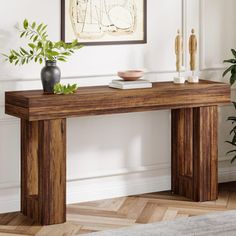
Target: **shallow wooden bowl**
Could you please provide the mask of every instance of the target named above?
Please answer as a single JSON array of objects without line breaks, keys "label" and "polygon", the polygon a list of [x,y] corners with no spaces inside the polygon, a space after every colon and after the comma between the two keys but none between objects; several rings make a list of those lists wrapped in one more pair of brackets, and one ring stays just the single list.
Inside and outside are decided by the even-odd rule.
[{"label": "shallow wooden bowl", "polygon": [[118,72],[118,76],[122,78],[123,80],[128,81],[133,81],[137,80],[142,77],[143,77],[144,73],[143,71],[139,70],[129,70],[125,71],[120,71]]}]

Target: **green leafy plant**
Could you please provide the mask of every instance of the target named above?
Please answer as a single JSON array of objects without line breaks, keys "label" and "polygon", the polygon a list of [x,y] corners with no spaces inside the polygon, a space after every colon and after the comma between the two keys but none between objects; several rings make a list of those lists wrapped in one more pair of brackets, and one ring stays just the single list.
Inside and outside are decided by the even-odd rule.
[{"label": "green leafy plant", "polygon": [[236,50],[232,49],[231,48],[232,55],[233,53],[234,58],[226,60],[224,60],[224,63],[230,63],[231,65],[224,71],[223,76],[223,77],[229,73],[230,72],[231,72],[230,83],[232,86],[235,83],[236,79]]},{"label": "green leafy plant", "polygon": [[[231,141],[225,141],[234,147],[234,149],[233,149],[226,153],[228,154],[226,155],[230,154],[234,154],[234,155],[231,160],[231,164],[232,163],[236,160],[236,116],[229,116],[227,120],[232,122],[232,124],[233,128],[231,129],[230,134],[232,137]],[[236,79],[236,51],[233,49],[231,49],[232,55],[233,53],[234,58],[226,60],[223,61],[226,63],[230,63],[231,65],[224,71],[223,76],[223,77],[229,73],[229,72],[231,73],[230,80],[230,84],[232,85],[235,83]],[[233,104],[236,111],[236,102],[233,102]]]},{"label": "green leafy plant", "polygon": [[[231,163],[233,163],[236,159],[236,116],[229,116],[227,120],[232,122],[232,125],[233,127],[230,132],[230,135],[232,135],[232,140],[230,141],[225,141],[234,147],[234,149],[227,152],[227,156],[229,154],[234,154],[233,158],[231,159]],[[233,102],[234,107],[236,110],[236,102]]]},{"label": "green leafy plant", "polygon": [[55,83],[54,90],[54,94],[66,95],[75,93],[76,92],[78,88],[77,84],[69,85],[71,84],[65,85],[63,85],[59,83],[57,83],[56,85]]},{"label": "green leafy plant", "polygon": [[70,45],[62,41],[53,42],[48,39],[47,29],[47,25],[43,23],[38,24],[35,22],[31,23],[30,24],[26,18],[23,23],[23,28],[19,29],[20,33],[20,38],[26,38],[30,41],[28,44],[28,48],[21,47],[17,50],[10,50],[9,56],[8,54],[1,54],[6,57],[6,60],[13,64],[18,65],[16,64],[23,65],[28,63],[31,61],[42,63],[48,60],[53,61],[59,60],[60,61],[66,62],[68,57],[72,55],[74,52],[82,47],[82,45],[78,45],[78,41],[74,40]]}]

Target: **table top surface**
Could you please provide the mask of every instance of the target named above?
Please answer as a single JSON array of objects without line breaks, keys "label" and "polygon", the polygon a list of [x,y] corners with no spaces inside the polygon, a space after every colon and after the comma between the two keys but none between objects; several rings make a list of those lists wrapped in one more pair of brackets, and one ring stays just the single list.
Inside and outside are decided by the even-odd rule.
[{"label": "table top surface", "polygon": [[119,113],[141,111],[164,109],[171,109],[189,107],[193,107],[224,104],[230,102],[230,86],[224,83],[214,82],[205,80],[201,80],[199,83],[193,84],[188,83],[182,84],[175,84],[172,82],[154,82],[152,88],[142,89],[121,90],[110,88],[107,86],[102,86],[80,87],[75,94],[67,95],[44,94],[42,90],[14,91],[6,92],[5,97],[5,107],[6,114],[33,121],[34,120],[52,119],[92,115]]}]

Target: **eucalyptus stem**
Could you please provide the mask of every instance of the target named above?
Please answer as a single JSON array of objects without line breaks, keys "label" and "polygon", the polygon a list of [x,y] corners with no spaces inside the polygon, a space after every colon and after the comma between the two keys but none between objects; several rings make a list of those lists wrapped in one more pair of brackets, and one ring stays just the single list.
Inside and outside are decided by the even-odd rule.
[{"label": "eucalyptus stem", "polygon": [[10,50],[10,54],[2,54],[8,62],[12,63],[22,65],[26,64],[33,60],[37,63],[38,61],[41,65],[44,61],[51,60],[57,60],[61,61],[66,62],[69,56],[71,56],[74,52],[82,47],[82,45],[79,45],[77,40],[74,40],[71,44],[67,44],[62,41],[53,42],[48,39],[47,27],[44,23],[36,24],[36,22],[31,23],[30,24],[26,18],[23,23],[23,29],[19,31],[21,39],[22,37],[29,39],[28,48],[21,47],[17,50]]}]

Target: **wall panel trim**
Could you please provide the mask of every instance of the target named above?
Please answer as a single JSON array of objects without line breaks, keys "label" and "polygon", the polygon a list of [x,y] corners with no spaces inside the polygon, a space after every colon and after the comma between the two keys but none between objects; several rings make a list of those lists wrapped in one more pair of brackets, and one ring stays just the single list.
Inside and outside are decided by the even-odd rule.
[{"label": "wall panel trim", "polygon": [[199,33],[200,31],[199,40],[200,47],[199,52],[199,61],[200,71],[216,71],[223,70],[227,67],[221,62],[211,65],[207,65],[205,58],[206,58],[206,50],[205,46],[206,36],[206,27],[205,29],[207,17],[206,16],[206,9],[205,4],[207,0],[199,0]]}]

